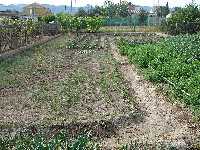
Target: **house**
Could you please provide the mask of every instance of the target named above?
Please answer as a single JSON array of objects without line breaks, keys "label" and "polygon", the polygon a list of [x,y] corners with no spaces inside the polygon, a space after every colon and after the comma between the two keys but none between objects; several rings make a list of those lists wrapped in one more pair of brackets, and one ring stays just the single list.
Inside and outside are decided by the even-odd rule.
[{"label": "house", "polygon": [[33,4],[30,4],[24,7],[23,11],[23,15],[26,16],[30,16],[34,17],[45,16],[50,15],[53,13],[50,11],[51,10],[47,8],[40,4],[36,3],[31,3]]},{"label": "house", "polygon": [[137,5],[135,5],[130,2],[128,4],[128,11],[130,15],[137,14],[139,14],[141,9],[141,7]]},{"label": "house", "polygon": [[160,15],[159,17],[159,13],[158,15],[160,8],[161,10],[161,6],[153,6],[153,7],[150,11],[148,15],[148,25],[160,25],[163,19]]}]

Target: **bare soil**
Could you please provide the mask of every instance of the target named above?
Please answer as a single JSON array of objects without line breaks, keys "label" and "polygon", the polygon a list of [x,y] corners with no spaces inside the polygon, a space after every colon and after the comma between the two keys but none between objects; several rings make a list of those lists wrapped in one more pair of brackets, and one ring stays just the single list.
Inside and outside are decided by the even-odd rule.
[{"label": "bare soil", "polygon": [[131,85],[132,90],[135,92],[136,102],[141,110],[141,111],[146,112],[143,122],[139,124],[132,124],[129,126],[119,130],[119,134],[120,140],[116,138],[110,139],[104,144],[110,146],[110,147],[114,146],[116,142],[123,143],[128,143],[131,141],[139,141],[143,143],[167,143],[175,146],[181,149],[186,149],[188,145],[195,141],[200,134],[198,127],[197,129],[197,124],[193,123],[192,118],[192,114],[188,109],[184,108],[179,104],[173,104],[169,102],[167,97],[163,96],[163,93],[158,92],[155,85],[145,80],[142,75],[137,72],[139,72],[135,66],[128,63],[128,59],[126,57],[122,56],[118,53],[118,49],[113,38],[111,36],[110,41],[111,47],[111,51],[113,56],[121,65],[120,70],[123,75],[124,79],[128,81]]},{"label": "bare soil", "polygon": [[[78,39],[74,36],[70,36],[70,40],[68,36],[61,37],[45,45],[34,48],[31,53],[29,52],[11,59],[5,60],[0,62],[0,83],[0,119],[1,135],[8,131],[15,132],[19,130],[38,128],[37,130],[47,128],[49,137],[65,128],[72,137],[82,133],[90,133],[93,138],[105,149],[117,149],[120,145],[129,144],[133,141],[137,141],[140,143],[154,144],[161,143],[173,145],[181,149],[185,149],[197,140],[199,136],[199,130],[194,122],[192,122],[192,115],[190,111],[178,104],[171,104],[164,95],[156,90],[156,86],[145,80],[134,65],[129,64],[127,58],[119,55],[114,36],[99,36],[90,34]],[[68,48],[69,42],[73,46],[74,41],[78,42],[78,46],[83,48]],[[91,47],[92,43],[97,46]],[[71,41],[72,38],[76,40]]]}]

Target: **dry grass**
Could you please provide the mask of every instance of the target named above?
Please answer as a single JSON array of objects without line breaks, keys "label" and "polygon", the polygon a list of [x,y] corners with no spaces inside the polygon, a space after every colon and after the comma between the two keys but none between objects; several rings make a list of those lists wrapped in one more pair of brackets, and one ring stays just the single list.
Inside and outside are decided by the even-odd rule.
[{"label": "dry grass", "polygon": [[105,26],[101,28],[100,31],[101,32],[160,32],[159,27],[155,26],[137,26],[134,28],[135,27],[125,26]]}]

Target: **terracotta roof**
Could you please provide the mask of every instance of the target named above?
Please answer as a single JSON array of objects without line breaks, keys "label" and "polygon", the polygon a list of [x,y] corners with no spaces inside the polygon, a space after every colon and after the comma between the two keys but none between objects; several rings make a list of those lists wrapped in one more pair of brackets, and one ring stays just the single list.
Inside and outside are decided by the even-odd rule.
[{"label": "terracotta roof", "polygon": [[128,6],[128,10],[130,14],[137,14],[141,12],[140,8],[142,8],[140,6],[136,5],[134,5],[130,3]]}]

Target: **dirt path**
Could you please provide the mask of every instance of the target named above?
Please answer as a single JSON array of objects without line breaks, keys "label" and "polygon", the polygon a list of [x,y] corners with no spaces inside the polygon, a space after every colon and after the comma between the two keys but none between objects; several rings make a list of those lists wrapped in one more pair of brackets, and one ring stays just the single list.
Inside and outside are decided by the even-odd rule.
[{"label": "dirt path", "polygon": [[[122,137],[119,144],[122,143],[129,143],[132,141],[138,140],[142,142],[159,143],[159,142],[164,143],[169,143],[177,146],[184,149],[199,134],[199,130],[192,125],[191,121],[192,115],[187,110],[183,110],[181,107],[175,106],[168,102],[165,97],[161,94],[157,92],[154,85],[144,80],[144,78],[140,75],[138,75],[137,70],[135,66],[129,64],[127,58],[120,55],[117,50],[117,47],[114,42],[114,38],[109,38],[109,42],[111,46],[111,51],[114,57],[121,65],[120,69],[124,77],[131,85],[133,91],[135,92],[137,99],[136,101],[142,111],[147,112],[143,122],[138,124],[133,124],[119,131],[119,137]],[[107,139],[106,145],[110,146],[114,143],[118,143],[116,142],[120,140],[115,138],[116,139]]]}]

